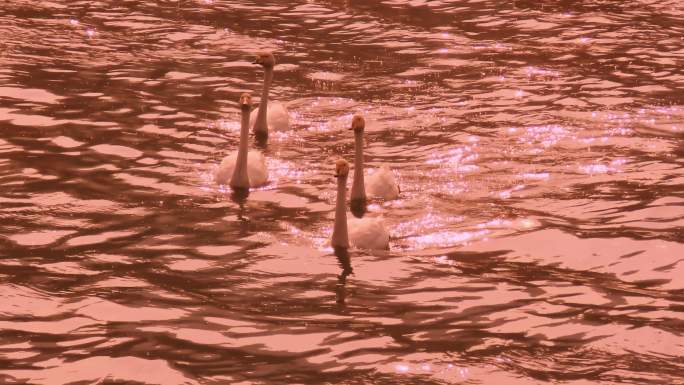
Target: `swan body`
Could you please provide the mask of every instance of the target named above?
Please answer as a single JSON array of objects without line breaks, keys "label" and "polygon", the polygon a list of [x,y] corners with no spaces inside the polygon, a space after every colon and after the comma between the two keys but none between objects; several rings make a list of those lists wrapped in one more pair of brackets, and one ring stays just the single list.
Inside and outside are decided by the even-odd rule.
[{"label": "swan body", "polygon": [[381,218],[347,218],[346,211],[346,185],[349,168],[348,163],[342,159],[336,161],[337,193],[335,214],[335,219],[331,241],[331,246],[338,248],[347,249],[352,245],[357,248],[364,249],[389,249],[389,234]]},{"label": "swan body", "polygon": [[389,249],[389,233],[382,218],[373,218],[369,217],[359,218],[350,217],[348,220],[350,242],[354,247],[362,249],[383,250]]},{"label": "swan body", "polygon": [[[269,130],[278,131],[285,131],[289,129],[289,112],[283,103],[272,101],[268,103],[266,118],[267,126]],[[258,114],[258,109],[251,112],[250,121],[250,126],[254,127]]]},{"label": "swan body", "polygon": [[249,94],[244,94],[240,97],[241,113],[241,123],[240,138],[238,150],[223,158],[217,170],[215,177],[218,184],[228,184],[235,189],[246,189],[263,185],[267,183],[268,179],[268,171],[264,155],[258,151],[254,150],[248,150],[249,122],[251,103],[251,98]]},{"label": "swan body", "polygon": [[266,52],[258,55],[253,64],[258,64],[262,66],[264,70],[264,82],[258,110],[253,114],[253,118],[250,122],[253,128],[255,135],[260,138],[267,138],[269,129],[282,131],[289,129],[289,114],[286,108],[282,103],[272,102],[269,104],[268,96],[273,78],[273,74],[275,63],[275,59],[271,52]]},{"label": "swan body", "polygon": [[[265,156],[261,152],[254,150],[249,150],[247,156],[247,173],[249,180],[249,187],[256,187],[264,185],[268,182],[268,173]],[[220,184],[229,184],[234,172],[238,155],[238,152],[234,152],[223,158],[216,173],[216,181]]]},{"label": "swan body", "polygon": [[398,199],[400,191],[394,175],[388,165],[383,165],[373,173],[367,177],[366,190],[367,195],[388,200]]},{"label": "swan body", "polygon": [[366,184],[364,180],[364,170],[363,137],[365,126],[365,119],[360,115],[355,115],[352,120],[352,125],[350,129],[354,131],[355,139],[355,166],[351,197],[352,202],[364,202],[367,196],[389,200],[398,199],[400,190],[393,173],[387,165],[383,165],[374,173],[368,176]]}]

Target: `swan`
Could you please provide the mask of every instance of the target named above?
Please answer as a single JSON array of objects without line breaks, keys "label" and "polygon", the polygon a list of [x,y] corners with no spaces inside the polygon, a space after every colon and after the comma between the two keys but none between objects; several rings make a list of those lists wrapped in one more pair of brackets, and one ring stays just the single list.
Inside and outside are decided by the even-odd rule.
[{"label": "swan", "polygon": [[258,55],[253,64],[258,64],[262,66],[264,70],[264,84],[258,109],[252,112],[250,119],[250,124],[253,128],[255,135],[264,138],[268,137],[269,128],[273,130],[280,131],[289,129],[289,114],[285,106],[281,103],[273,101],[269,103],[268,99],[269,91],[273,78],[273,74],[275,63],[275,59],[272,53],[266,52]]},{"label": "swan", "polygon": [[216,173],[216,181],[220,184],[224,184],[228,183],[233,189],[246,189],[266,184],[268,180],[268,172],[264,155],[260,152],[255,150],[248,151],[249,120],[251,105],[251,95],[244,93],[240,97],[239,102],[241,109],[241,123],[240,138],[238,150],[223,158]]},{"label": "swan", "polygon": [[346,186],[349,169],[349,164],[343,159],[338,159],[336,163],[337,192],[334,225],[331,240],[331,244],[332,248],[347,249],[352,245],[361,249],[368,249],[385,250],[389,249],[389,234],[384,224],[383,218],[372,218],[368,217],[347,219],[346,210]]},{"label": "swan", "polygon": [[383,165],[373,173],[367,177],[366,183],[364,183],[364,155],[363,155],[365,120],[361,115],[358,114],[353,117],[350,130],[354,130],[355,140],[354,176],[351,193],[351,202],[356,203],[365,203],[367,195],[368,196],[389,200],[398,199],[400,190],[393,173],[387,165]]}]

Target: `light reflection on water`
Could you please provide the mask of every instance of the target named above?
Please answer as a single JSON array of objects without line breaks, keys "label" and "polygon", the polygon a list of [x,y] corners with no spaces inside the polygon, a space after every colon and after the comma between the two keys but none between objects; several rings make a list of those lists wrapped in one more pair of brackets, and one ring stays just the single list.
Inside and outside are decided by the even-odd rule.
[{"label": "light reflection on water", "polygon": [[[113,4],[11,1],[0,9],[0,207],[0,383],[128,382],[177,384],[384,383],[631,383],[684,383],[682,353],[684,186],[682,134],[684,127],[681,63],[684,11],[679,1],[576,3],[383,1],[379,2],[203,0],[180,2],[135,1]],[[370,201],[369,213],[383,216],[392,235],[390,252],[337,254],[328,247],[335,190],[331,161],[342,155],[352,161],[354,137],[347,129],[355,112],[366,115],[366,164],[370,171],[389,162],[402,187],[399,201]],[[265,149],[271,181],[242,200],[212,179],[219,160],[236,147],[239,133],[237,95],[250,91],[257,102],[263,74],[250,63],[251,53],[273,49],[278,59],[272,96],[288,105],[293,130],[272,133]]]}]

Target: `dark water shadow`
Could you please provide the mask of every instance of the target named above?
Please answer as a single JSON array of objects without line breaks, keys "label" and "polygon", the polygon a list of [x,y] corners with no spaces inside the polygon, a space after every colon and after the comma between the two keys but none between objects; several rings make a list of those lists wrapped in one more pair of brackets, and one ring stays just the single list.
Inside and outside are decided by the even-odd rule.
[{"label": "dark water shadow", "polygon": [[244,204],[245,204],[250,193],[250,192],[249,188],[231,188],[232,190],[230,197],[231,200],[239,205],[241,209],[241,212],[244,208]]},{"label": "dark water shadow", "polygon": [[349,275],[353,273],[353,269],[351,265],[351,261],[348,249],[336,247],[334,249],[334,253],[342,270],[338,277],[338,281],[335,288],[336,294],[336,302],[339,304],[344,304],[346,299],[346,282]]}]

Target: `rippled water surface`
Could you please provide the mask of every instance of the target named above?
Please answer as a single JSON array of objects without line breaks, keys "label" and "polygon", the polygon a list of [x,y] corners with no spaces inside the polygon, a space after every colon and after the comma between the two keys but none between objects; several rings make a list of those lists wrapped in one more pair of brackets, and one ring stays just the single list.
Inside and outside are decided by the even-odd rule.
[{"label": "rippled water surface", "polygon": [[[678,0],[588,1],[267,0],[49,1],[8,0],[0,6],[0,382],[9,384],[116,383],[175,384],[684,384],[684,3]],[[335,182],[331,162],[339,156],[353,160],[352,114],[366,115],[366,161],[371,169],[388,162],[402,185],[400,200],[371,202],[369,215],[383,215],[391,233],[390,252],[356,251],[337,256],[326,244],[332,227]],[[250,91],[257,102],[264,72],[251,62],[253,52],[272,49],[278,60],[271,96],[289,107],[292,130],[272,134],[265,150],[272,181],[240,201],[212,179],[218,162],[238,145],[238,95]]]}]

